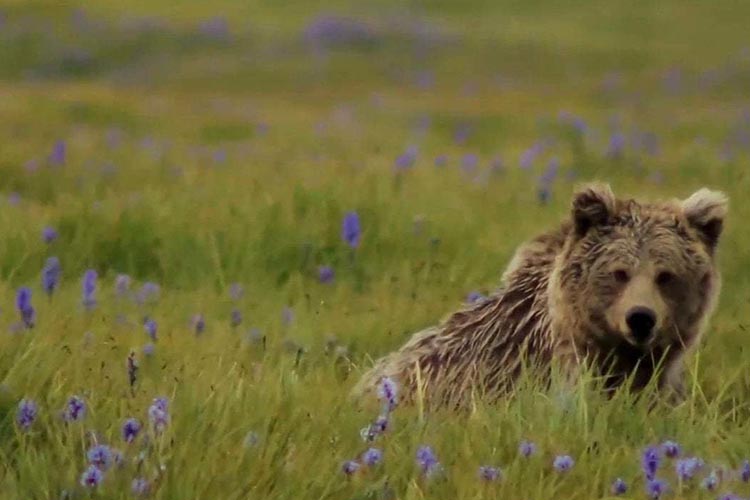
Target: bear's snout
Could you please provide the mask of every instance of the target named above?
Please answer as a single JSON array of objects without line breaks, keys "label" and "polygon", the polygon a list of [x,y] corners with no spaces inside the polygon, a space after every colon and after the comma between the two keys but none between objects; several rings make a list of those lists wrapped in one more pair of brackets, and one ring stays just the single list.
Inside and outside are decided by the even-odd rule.
[{"label": "bear's snout", "polygon": [[645,343],[651,338],[657,321],[656,314],[652,309],[642,306],[632,307],[627,313],[626,322],[631,334],[636,342],[641,343]]}]

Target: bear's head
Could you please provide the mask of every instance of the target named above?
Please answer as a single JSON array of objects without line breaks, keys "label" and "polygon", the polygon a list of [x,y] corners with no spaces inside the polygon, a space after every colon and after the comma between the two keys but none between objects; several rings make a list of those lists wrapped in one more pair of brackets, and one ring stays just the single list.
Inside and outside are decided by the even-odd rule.
[{"label": "bear's head", "polygon": [[565,329],[579,341],[608,346],[625,345],[640,352],[663,352],[669,349],[683,351],[696,343],[713,308],[720,289],[720,278],[714,259],[728,205],[726,195],[703,188],[684,200],[652,203],[616,198],[608,185],[591,184],[578,191],[573,198],[570,228],[563,250],[558,256],[550,286],[553,323]]}]

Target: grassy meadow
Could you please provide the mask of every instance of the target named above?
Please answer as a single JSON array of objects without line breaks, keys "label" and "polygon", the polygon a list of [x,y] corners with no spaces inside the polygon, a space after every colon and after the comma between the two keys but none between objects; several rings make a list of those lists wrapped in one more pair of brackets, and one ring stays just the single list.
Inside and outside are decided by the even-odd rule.
[{"label": "grassy meadow", "polygon": [[[742,461],[750,459],[749,234],[742,226],[750,219],[750,38],[747,31],[750,4],[728,1],[422,1],[375,0],[366,2],[101,0],[96,2],[4,0],[0,6],[0,499],[154,498],[159,499],[588,499],[611,498],[616,477],[628,484],[622,498],[750,498]],[[607,401],[583,384],[572,397],[527,384],[511,399],[496,405],[479,404],[467,415],[397,406],[384,433],[365,443],[360,432],[378,417],[378,408],[356,408],[348,391],[372,361],[466,302],[471,293],[490,294],[517,245],[568,216],[571,191],[578,182],[608,180],[617,194],[682,199],[704,185],[729,194],[730,215],[719,249],[724,282],[720,305],[702,345],[689,362],[689,400],[678,407],[649,407],[623,393]],[[682,457],[700,457],[705,463],[691,478],[677,473],[678,461],[659,447],[656,476],[665,492],[641,470],[644,448],[670,440],[680,444]],[[415,457],[421,446],[430,446],[442,467],[424,475]],[[343,220],[355,212],[361,230],[355,245],[341,236]],[[370,466],[360,457],[371,447],[382,451],[382,461]],[[500,468],[497,481],[479,478],[480,465]],[[553,463],[562,454],[573,458],[571,470],[558,472]],[[536,451],[527,457],[518,451],[521,441],[534,442]],[[341,467],[356,459],[360,468],[349,475]]]}]

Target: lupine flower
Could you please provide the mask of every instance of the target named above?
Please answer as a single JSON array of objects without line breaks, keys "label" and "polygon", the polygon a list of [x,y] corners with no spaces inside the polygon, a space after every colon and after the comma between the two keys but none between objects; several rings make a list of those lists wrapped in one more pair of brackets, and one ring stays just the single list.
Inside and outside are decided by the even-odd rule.
[{"label": "lupine flower", "polygon": [[613,495],[617,496],[622,495],[627,492],[628,487],[624,480],[617,478],[612,484],[610,490]]},{"label": "lupine flower", "polygon": [[646,492],[649,498],[656,500],[660,498],[668,489],[668,485],[664,480],[653,478],[647,479],[646,488]]},{"label": "lupine flower", "polygon": [[566,472],[574,466],[575,462],[569,455],[562,455],[556,457],[553,462],[554,469],[558,472]]},{"label": "lupine flower", "polygon": [[456,126],[454,133],[454,139],[457,144],[462,145],[466,143],[471,135],[472,131],[471,126],[465,123],[463,123]]},{"label": "lupine flower", "polygon": [[539,143],[535,143],[534,145],[523,152],[520,157],[519,162],[520,168],[524,170],[529,170],[532,166],[538,155],[542,152],[542,148]]},{"label": "lupine flower", "polygon": [[131,483],[131,490],[132,494],[136,496],[140,496],[144,497],[148,495],[150,491],[150,485],[148,481],[144,478],[134,478]]},{"label": "lupine flower", "polygon": [[383,377],[378,388],[378,397],[383,401],[384,407],[386,412],[392,411],[397,406],[397,384],[389,377]]},{"label": "lupine flower", "polygon": [[519,446],[519,452],[522,456],[527,458],[536,453],[536,446],[534,443],[527,441],[522,441]]},{"label": "lupine flower", "polygon": [[137,419],[133,418],[128,418],[123,424],[121,431],[122,439],[128,443],[133,442],[137,437],[140,432],[141,428],[141,424]]},{"label": "lupine flower", "polygon": [[65,163],[66,155],[66,143],[62,140],[56,141],[48,158],[50,165],[60,166]]},{"label": "lupine flower", "polygon": [[360,434],[363,440],[367,442],[371,442],[379,435],[383,433],[387,430],[389,422],[387,413],[379,416],[375,421],[366,427],[360,430]]},{"label": "lupine flower", "polygon": [[150,318],[146,318],[144,322],[144,329],[149,337],[155,342],[157,338],[157,332],[158,326],[155,320]]},{"label": "lupine flower", "polygon": [[358,471],[361,465],[355,461],[349,460],[342,463],[342,472],[348,476],[352,475]]},{"label": "lupine flower", "polygon": [[361,460],[363,464],[367,466],[372,467],[378,464],[382,461],[382,451],[376,448],[370,448],[362,454]]},{"label": "lupine flower", "polygon": [[46,293],[51,296],[54,291],[57,287],[59,283],[61,274],[61,267],[59,259],[53,255],[47,259],[42,271],[42,286]]},{"label": "lupine flower", "polygon": [[148,410],[149,420],[155,432],[158,433],[162,432],[167,426],[169,421],[168,406],[168,401],[164,398],[156,398]]},{"label": "lupine flower", "polygon": [[126,274],[117,274],[115,281],[115,286],[116,292],[118,296],[123,296],[129,291],[132,279]]},{"label": "lupine flower", "polygon": [[73,396],[69,398],[63,411],[63,419],[67,422],[72,422],[81,420],[84,418],[86,411],[86,406],[84,400],[77,396]]},{"label": "lupine flower", "polygon": [[282,311],[282,322],[284,326],[289,326],[292,322],[294,318],[294,311],[289,307],[285,307]]},{"label": "lupine flower", "polygon": [[479,466],[479,476],[482,480],[490,482],[491,481],[495,481],[499,479],[501,475],[500,469],[495,467],[487,466]]},{"label": "lupine flower", "polygon": [[260,438],[256,432],[250,430],[243,440],[243,444],[245,448],[252,448],[256,446],[259,442]]},{"label": "lupine flower", "polygon": [[155,350],[155,345],[152,343],[149,343],[145,344],[142,350],[143,354],[148,357],[152,356],[154,354]]},{"label": "lupine flower", "polygon": [[145,282],[139,291],[137,296],[137,300],[139,304],[144,304],[150,302],[155,302],[158,298],[160,291],[160,287],[156,283],[150,282]]},{"label": "lupine flower", "polygon": [[434,166],[440,168],[440,167],[444,167],[447,163],[448,160],[446,155],[440,155],[435,158],[434,162]]},{"label": "lupine flower", "polygon": [[48,244],[53,242],[53,241],[57,239],[58,235],[57,231],[53,228],[48,226],[43,229],[42,234],[42,238],[44,242]]},{"label": "lupine flower", "polygon": [[138,365],[137,361],[135,357],[135,352],[131,351],[127,359],[127,363],[126,363],[128,374],[129,383],[131,388],[135,385],[137,378]]},{"label": "lupine flower", "polygon": [[111,450],[108,446],[99,444],[101,445],[96,445],[88,450],[87,457],[89,463],[104,471],[108,469],[113,464],[113,458]]},{"label": "lupine flower", "polygon": [[436,456],[430,446],[421,446],[416,453],[416,460],[417,464],[420,468],[422,473],[428,476],[439,470],[440,466]]},{"label": "lupine flower", "polygon": [[662,449],[666,457],[671,458],[676,458],[680,454],[681,450],[680,446],[676,442],[670,441],[665,441],[662,445]]},{"label": "lupine flower", "polygon": [[236,327],[240,325],[242,322],[242,314],[240,310],[236,309],[232,309],[232,310],[230,314],[230,323],[232,327]]},{"label": "lupine flower", "polygon": [[320,266],[318,269],[318,278],[320,283],[326,284],[331,283],[334,279],[335,273],[332,267],[328,266]]},{"label": "lupine flower", "polygon": [[414,164],[417,158],[418,150],[416,146],[410,146],[407,150],[396,158],[395,163],[395,167],[400,170],[405,170],[411,168]]},{"label": "lupine flower", "polygon": [[205,320],[203,314],[197,314],[193,316],[191,322],[193,331],[197,336],[204,332],[205,328]]},{"label": "lupine flower", "polygon": [[352,248],[356,248],[359,246],[361,233],[360,222],[358,214],[355,212],[349,212],[345,214],[342,225],[342,239]]},{"label": "lupine flower", "polygon": [[476,169],[479,163],[479,158],[477,154],[471,153],[467,153],[462,157],[461,162],[461,167],[464,172],[468,174],[473,173]]},{"label": "lupine flower", "polygon": [[741,466],[740,471],[740,477],[741,481],[745,482],[749,482],[750,480],[750,461],[748,460],[744,460]]},{"label": "lupine flower", "polygon": [[99,484],[104,480],[104,475],[102,471],[94,465],[90,465],[82,475],[80,479],[80,484],[85,487],[93,489],[99,486]]},{"label": "lupine flower", "polygon": [[22,399],[19,403],[16,417],[16,421],[21,430],[28,431],[36,419],[38,414],[38,409],[37,405],[33,400],[27,399]]},{"label": "lupine flower", "polygon": [[325,14],[321,14],[312,20],[306,27],[304,31],[304,39],[318,48],[327,46],[360,44],[375,41],[375,35],[371,27],[362,21],[352,18]]},{"label": "lupine flower", "polygon": [[619,132],[614,132],[610,138],[606,155],[611,158],[620,158],[624,154],[625,144],[625,136]]},{"label": "lupine flower", "polygon": [[702,460],[695,457],[686,458],[678,460],[675,464],[675,470],[678,477],[682,482],[687,481],[693,478],[695,474],[703,468],[704,464]]},{"label": "lupine flower", "polygon": [[727,493],[727,494],[722,495],[716,500],[743,500],[743,498],[737,495],[731,493]]},{"label": "lupine flower", "polygon": [[703,479],[701,483],[701,487],[709,491],[714,491],[718,487],[719,483],[719,477],[716,471],[712,471],[709,475]]},{"label": "lupine flower", "polygon": [[469,304],[472,304],[477,303],[484,300],[486,297],[485,295],[478,291],[472,291],[467,295],[467,299],[466,299]]},{"label": "lupine flower", "polygon": [[32,291],[27,287],[23,287],[18,290],[16,302],[17,308],[20,314],[23,323],[26,328],[33,328],[35,323],[35,311],[31,303]]},{"label": "lupine flower", "polygon": [[229,293],[231,298],[236,301],[240,300],[244,294],[244,289],[241,284],[237,283],[232,283],[230,286]]},{"label": "lupine flower", "polygon": [[660,465],[660,457],[658,448],[652,446],[645,449],[642,456],[641,465],[644,474],[647,479],[654,479],[656,472]]},{"label": "lupine flower", "polygon": [[92,309],[96,304],[96,300],[95,296],[96,290],[96,283],[98,276],[96,270],[90,269],[85,272],[82,283],[82,297],[83,295],[82,303],[86,309]]},{"label": "lupine flower", "polygon": [[217,16],[201,22],[198,27],[199,32],[205,37],[219,41],[226,41],[230,36],[228,23],[225,17]]}]

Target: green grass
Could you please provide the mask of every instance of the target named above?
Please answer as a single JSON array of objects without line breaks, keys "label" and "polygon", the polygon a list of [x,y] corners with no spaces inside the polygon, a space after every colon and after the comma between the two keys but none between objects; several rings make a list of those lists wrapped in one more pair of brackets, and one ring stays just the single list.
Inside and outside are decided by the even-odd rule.
[{"label": "green grass", "polygon": [[[132,2],[4,2],[0,37],[0,339],[0,498],[88,498],[77,482],[86,466],[85,451],[98,440],[125,452],[125,467],[108,472],[95,498],[128,498],[132,477],[157,478],[153,498],[476,499],[480,498],[573,499],[607,498],[610,482],[619,475],[631,483],[630,498],[644,498],[638,460],[643,446],[672,438],[714,465],[736,468],[749,451],[750,352],[746,347],[750,255],[744,223],[750,216],[747,149],[735,140],[732,159],[721,158],[721,147],[743,122],[750,80],[746,24],[750,7],[736,2],[646,2],[436,1],[404,6],[394,0],[371,2],[356,9],[344,2],[329,3],[327,11],[356,15],[376,26],[379,42],[314,54],[301,43],[302,28],[320,9],[309,2]],[[529,383],[512,399],[493,406],[481,404],[467,415],[398,408],[388,433],[374,445],[384,449],[384,464],[346,479],[339,466],[368,448],[358,434],[378,413],[352,406],[347,391],[373,359],[399,346],[414,331],[434,323],[459,306],[470,290],[492,291],[516,246],[566,217],[574,180],[609,180],[617,193],[657,198],[684,197],[703,185],[727,191],[732,206],[719,257],[725,280],[719,308],[698,354],[690,359],[690,399],[678,408],[649,408],[624,393],[606,401],[584,385],[568,399]],[[144,420],[153,397],[170,397],[171,422],[165,434],[126,446],[119,428],[128,416]],[[604,157],[612,119],[616,115],[624,131],[647,130],[660,137],[656,157],[630,149],[620,162]],[[142,307],[114,295],[115,274],[131,274],[136,291],[146,280],[161,284],[160,300]],[[16,331],[15,293],[20,286],[32,286],[38,319],[33,331]],[[434,447],[445,474],[428,482],[419,477],[413,455],[422,443]],[[49,255],[59,256],[63,269],[62,287],[49,301],[40,287],[39,271]],[[341,219],[350,209],[359,212],[363,229],[362,245],[353,252],[340,240]],[[549,205],[537,202],[537,179],[553,155],[562,162]],[[88,267],[99,272],[98,308],[87,314],[81,307],[80,278]],[[229,20],[232,41],[208,40],[196,34],[199,21],[221,14]],[[441,43],[424,48],[397,22],[424,21],[441,32]],[[26,434],[15,425],[16,407],[24,396],[39,402],[40,417]],[[87,400],[85,421],[65,426],[58,414],[73,393]],[[543,136],[556,140],[528,172],[517,167],[520,154]],[[584,117],[591,131],[582,142],[557,120],[562,110]],[[670,464],[661,475],[671,482],[674,498],[712,498],[717,495],[676,483]],[[393,160],[411,144],[419,145],[419,156],[412,170],[395,175]],[[160,325],[154,356],[144,357],[144,314]],[[46,158],[57,139],[65,139],[69,153],[64,167],[48,168]],[[505,479],[489,486],[477,480],[477,467],[484,464],[500,465]],[[662,77],[670,67],[681,67],[684,87],[678,94],[666,91]],[[125,28],[123,19],[154,15],[162,24],[152,31]],[[550,470],[553,457],[569,452],[578,463],[565,477]],[[134,349],[141,365],[134,391],[129,388],[125,361]],[[540,454],[526,461],[516,455],[520,439],[536,441]],[[468,175],[458,165],[466,152],[480,155],[479,172]],[[718,70],[725,78],[709,88],[696,85],[704,70]],[[196,338],[188,323],[196,312],[206,315],[206,332]],[[317,283],[319,265],[335,267],[334,284]],[[465,145],[455,144],[453,131],[465,123],[473,128]],[[59,239],[48,246],[39,237],[46,224],[59,230]],[[424,89],[413,83],[424,69],[434,74],[434,86]],[[245,296],[234,304],[227,291],[234,281],[245,285]],[[748,485],[727,482],[719,490],[750,496]],[[88,21],[78,29],[71,21],[75,7],[85,7]],[[490,174],[487,166],[497,154],[506,160],[502,173]],[[228,318],[235,307],[243,312],[243,325],[233,329]],[[603,90],[604,80],[619,74],[614,91]],[[281,322],[285,306],[295,311],[291,325]],[[433,158],[447,154],[448,166],[436,169]],[[258,433],[255,446],[242,445],[249,432]],[[263,342],[250,341],[251,328],[262,331]],[[329,351],[331,337],[341,349]]]}]

